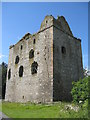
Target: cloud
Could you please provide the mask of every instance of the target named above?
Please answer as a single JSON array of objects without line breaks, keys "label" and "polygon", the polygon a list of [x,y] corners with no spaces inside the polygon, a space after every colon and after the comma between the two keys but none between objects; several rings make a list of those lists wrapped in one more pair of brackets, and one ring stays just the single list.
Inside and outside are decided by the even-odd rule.
[{"label": "cloud", "polygon": [[8,57],[6,56],[8,55],[4,55],[0,53],[0,59]]}]

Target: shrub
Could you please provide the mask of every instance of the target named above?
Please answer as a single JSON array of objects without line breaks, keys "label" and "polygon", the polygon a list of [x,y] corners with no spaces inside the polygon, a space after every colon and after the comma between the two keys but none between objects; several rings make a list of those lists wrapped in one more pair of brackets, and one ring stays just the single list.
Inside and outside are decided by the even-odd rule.
[{"label": "shrub", "polygon": [[76,82],[72,82],[73,87],[71,92],[72,96],[74,102],[79,102],[77,103],[81,102],[84,102],[87,98],[88,100],[89,92],[88,86],[88,82],[90,78],[90,77],[86,77],[82,79],[80,79],[80,80]]}]

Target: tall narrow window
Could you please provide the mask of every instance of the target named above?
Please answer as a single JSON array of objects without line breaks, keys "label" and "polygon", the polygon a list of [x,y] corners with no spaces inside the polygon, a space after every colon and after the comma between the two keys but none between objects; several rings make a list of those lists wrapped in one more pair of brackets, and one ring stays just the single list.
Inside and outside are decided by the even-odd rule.
[{"label": "tall narrow window", "polygon": [[48,22],[46,19],[46,24]]},{"label": "tall narrow window", "polygon": [[38,63],[34,61],[31,66],[31,73],[33,74],[37,73]]},{"label": "tall narrow window", "polygon": [[23,66],[20,66],[19,71],[19,77],[22,77],[23,75]]},{"label": "tall narrow window", "polygon": [[35,38],[33,41],[33,44],[37,43],[36,42]]},{"label": "tall narrow window", "polygon": [[11,77],[11,69],[9,69],[8,74],[8,81]]},{"label": "tall narrow window", "polygon": [[29,59],[33,58],[34,56],[34,50],[32,48],[29,53]]},{"label": "tall narrow window", "polygon": [[66,54],[66,49],[63,45],[61,49],[61,50],[63,54]]},{"label": "tall narrow window", "polygon": [[16,64],[20,63],[19,62],[19,56],[16,56],[15,63]]},{"label": "tall narrow window", "polygon": [[21,49],[22,51],[23,47],[21,44]]}]

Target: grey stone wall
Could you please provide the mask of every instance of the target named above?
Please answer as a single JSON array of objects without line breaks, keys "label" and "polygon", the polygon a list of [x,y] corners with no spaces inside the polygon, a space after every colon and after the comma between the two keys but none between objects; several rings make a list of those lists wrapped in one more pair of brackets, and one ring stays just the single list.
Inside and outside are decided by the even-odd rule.
[{"label": "grey stone wall", "polygon": [[[44,29],[33,35],[28,35],[28,37],[23,37],[23,39],[16,44],[10,50],[9,59],[8,72],[10,68],[11,70],[11,77],[9,81],[7,77],[7,81],[6,96],[5,100],[7,101],[24,102],[30,101],[33,102],[51,102],[53,99],[53,52],[52,54],[53,50],[53,27],[49,27],[51,28]],[[38,68],[37,73],[32,75],[31,70],[31,66],[34,61],[38,63]],[[24,70],[23,71],[23,77],[19,77],[19,67],[22,66],[23,66]],[[29,52],[32,48],[34,51],[34,57],[30,59],[29,58]],[[19,56],[19,63],[17,64],[15,64],[15,60],[17,55]],[[34,39],[36,40],[35,44],[33,44]],[[28,39],[26,41],[26,38],[30,38]],[[22,46],[22,51],[21,48],[21,44]]]},{"label": "grey stone wall", "polygon": [[[54,63],[53,61],[53,72],[54,70],[53,75],[54,79],[53,80],[53,95],[54,101],[61,100],[71,100],[71,96],[70,92],[72,87],[72,81],[76,81],[80,79],[81,78],[83,78],[83,71],[82,60],[81,45],[81,41],[68,34],[66,34],[66,33],[62,31],[58,28],[54,26],[53,31],[53,42],[54,46],[53,59]],[[66,53],[62,53],[62,47],[65,47],[66,51]]]}]

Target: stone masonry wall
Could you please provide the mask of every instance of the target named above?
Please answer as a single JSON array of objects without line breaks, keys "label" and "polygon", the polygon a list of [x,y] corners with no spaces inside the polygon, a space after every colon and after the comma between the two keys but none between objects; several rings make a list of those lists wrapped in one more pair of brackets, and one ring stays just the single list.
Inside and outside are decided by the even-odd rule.
[{"label": "stone masonry wall", "polygon": [[[51,102],[53,99],[53,27],[47,28],[48,25],[45,26],[47,27],[43,29],[37,33],[33,35],[28,35],[29,37],[29,39],[24,38],[16,44],[10,50],[9,59],[8,72],[10,68],[11,70],[11,77],[8,81],[8,77],[7,80],[6,96],[5,99],[6,101],[23,102],[31,101],[32,102]],[[37,73],[36,73],[32,75],[31,72],[31,66],[34,61],[38,63],[38,66]],[[22,66],[23,66],[23,77],[19,77],[19,67]],[[32,48],[34,51],[34,57],[30,59],[29,58],[29,53]],[[19,56],[19,63],[17,64],[15,64],[15,60],[17,55]],[[35,40],[35,44],[33,44],[34,38]],[[48,21],[49,23],[49,19],[47,17]],[[22,48],[21,50],[21,46],[22,44]],[[44,24],[49,24],[47,23],[46,23]],[[45,22],[44,20],[43,22]],[[43,25],[42,26],[43,28]]]},{"label": "stone masonry wall", "polygon": [[[59,28],[54,25],[53,32],[54,33],[53,36],[54,51],[53,52],[53,71],[54,69],[53,74],[53,97],[54,101],[61,100],[71,100],[71,96],[70,92],[72,87],[72,81],[76,81],[80,79],[78,78],[83,78],[83,71],[82,60],[81,45],[81,41],[68,34],[67,34],[59,29]],[[63,52],[64,49],[65,52]],[[63,46],[63,50],[62,49]]]}]

